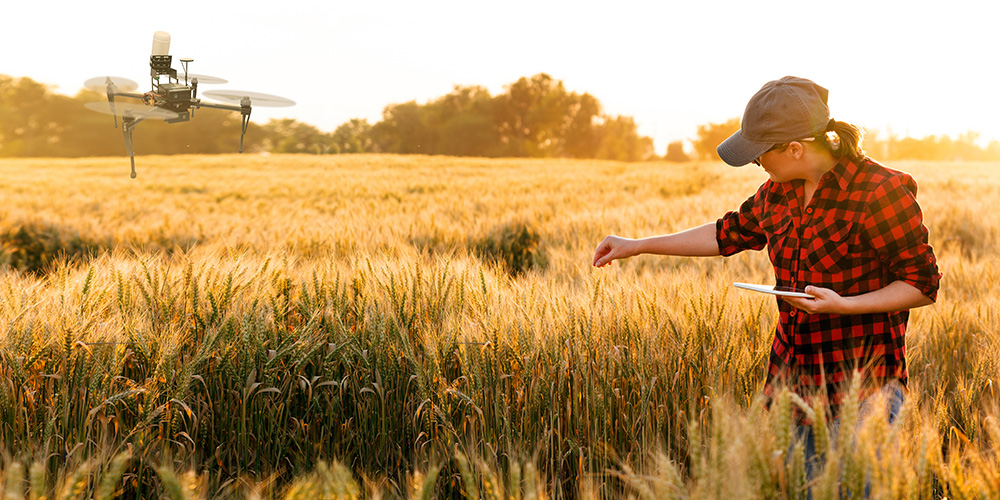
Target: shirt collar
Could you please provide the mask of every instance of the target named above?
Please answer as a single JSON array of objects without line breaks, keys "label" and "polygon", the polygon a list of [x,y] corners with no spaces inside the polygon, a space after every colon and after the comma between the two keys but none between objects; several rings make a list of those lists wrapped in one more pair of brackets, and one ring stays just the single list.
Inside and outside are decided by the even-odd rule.
[{"label": "shirt collar", "polygon": [[837,159],[836,165],[830,170],[829,174],[835,179],[842,190],[846,190],[849,186],[851,182],[860,169],[858,165],[845,156],[844,156]]},{"label": "shirt collar", "polygon": [[[860,171],[860,167],[846,156],[839,157],[834,167],[826,174],[833,178],[837,183],[841,190],[847,190],[855,176]],[[792,182],[785,182],[781,183],[774,183],[774,187],[787,198],[795,198],[794,193],[797,186]],[[821,180],[821,185],[824,181],[825,180]]]}]

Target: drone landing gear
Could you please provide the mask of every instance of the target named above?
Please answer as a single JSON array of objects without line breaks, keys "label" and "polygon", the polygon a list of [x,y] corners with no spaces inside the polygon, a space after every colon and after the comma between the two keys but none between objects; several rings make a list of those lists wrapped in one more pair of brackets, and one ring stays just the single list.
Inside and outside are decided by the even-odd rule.
[{"label": "drone landing gear", "polygon": [[130,157],[131,169],[130,177],[134,179],[137,177],[134,160],[133,137],[133,131],[136,125],[144,119],[142,118],[135,118],[127,109],[122,117],[122,129],[127,153]]},{"label": "drone landing gear", "polygon": [[241,100],[241,133],[239,153],[243,153],[244,138],[248,128],[251,109],[251,101],[249,97],[243,97]]},{"label": "drone landing gear", "polygon": [[242,117],[241,135],[240,140],[239,153],[243,152],[244,139],[246,132],[248,128],[249,120],[249,114],[247,114]]}]

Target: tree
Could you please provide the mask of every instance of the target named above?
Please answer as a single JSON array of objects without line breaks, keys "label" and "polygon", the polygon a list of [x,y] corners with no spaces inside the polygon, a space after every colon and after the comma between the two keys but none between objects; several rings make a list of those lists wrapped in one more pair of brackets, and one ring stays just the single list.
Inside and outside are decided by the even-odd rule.
[{"label": "tree", "polygon": [[486,156],[493,157],[501,155],[502,150],[494,122],[486,115],[466,112],[456,115],[444,123],[440,130],[440,140],[435,153],[459,156]]},{"label": "tree", "polygon": [[54,149],[61,137],[61,133],[64,122],[61,113],[68,98],[51,94],[48,86],[39,83],[27,78],[15,78],[0,75],[0,156],[42,156]]},{"label": "tree", "polygon": [[740,129],[740,118],[734,118],[722,123],[710,123],[703,125],[699,125],[697,129],[697,137],[692,143],[696,154],[700,159],[709,160],[721,160],[716,150],[717,146],[734,133]]},{"label": "tree", "polygon": [[524,76],[508,86],[503,94],[492,97],[485,88],[456,86],[451,93],[423,105],[412,102],[387,106],[383,112],[383,120],[372,126],[372,136],[378,150],[386,152],[462,155],[469,156],[611,158],[632,161],[652,156],[652,140],[639,136],[633,119],[629,117],[608,117],[600,115],[601,107],[597,99],[586,93],[568,92],[562,82],[542,73],[529,78]]},{"label": "tree", "polygon": [[540,73],[530,78],[524,77],[507,86],[507,92],[497,97],[497,124],[502,142],[508,156],[593,158],[597,156],[601,140],[601,106],[597,99],[586,93],[567,92],[563,83],[544,73]]},{"label": "tree", "polygon": [[335,153],[359,153],[372,152],[376,149],[372,137],[372,126],[366,119],[352,119],[340,125],[332,134],[332,147]]},{"label": "tree", "polygon": [[683,142],[681,141],[675,141],[668,144],[667,150],[664,159],[671,162],[685,162],[690,161],[689,155],[685,152]]},{"label": "tree", "polygon": [[573,95],[574,99],[572,100],[567,118],[568,122],[565,132],[564,153],[568,156],[576,158],[594,158],[599,147],[597,125],[600,119],[601,107],[597,99],[589,94],[585,93],[579,96]]},{"label": "tree", "polygon": [[498,124],[502,140],[509,156],[549,157],[562,156],[564,135],[562,127],[572,121],[572,116],[567,120],[567,111],[571,106],[575,94],[568,94],[562,82],[554,79],[549,75],[541,73],[529,78],[523,77],[507,87],[507,92],[498,97]]},{"label": "tree", "polygon": [[494,119],[496,104],[487,89],[477,86],[455,86],[453,92],[427,105],[427,126],[438,131],[433,150],[434,154],[441,154],[467,156],[499,156],[502,152],[499,130]]},{"label": "tree", "polygon": [[311,125],[291,119],[272,119],[262,127],[261,135],[263,139],[261,144],[264,150],[276,153],[299,153],[326,154],[331,152],[332,146],[332,141],[330,137]]},{"label": "tree", "polygon": [[383,119],[374,125],[372,131],[373,140],[380,151],[389,153],[412,154],[416,153],[433,154],[433,132],[425,124],[423,108],[414,101],[387,106],[383,111]]},{"label": "tree", "polygon": [[599,131],[600,141],[597,149],[596,158],[630,162],[648,159],[655,155],[652,140],[647,137],[639,137],[633,118],[625,116],[619,116],[612,118],[606,118]]}]

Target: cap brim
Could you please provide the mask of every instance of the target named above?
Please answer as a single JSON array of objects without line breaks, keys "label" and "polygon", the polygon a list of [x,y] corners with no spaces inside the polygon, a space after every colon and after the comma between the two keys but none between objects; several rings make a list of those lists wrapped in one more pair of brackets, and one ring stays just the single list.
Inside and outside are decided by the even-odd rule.
[{"label": "cap brim", "polygon": [[762,143],[748,140],[742,136],[741,131],[737,131],[717,147],[717,152],[723,161],[732,166],[736,167],[740,167],[748,164],[763,154],[774,145],[771,143]]}]

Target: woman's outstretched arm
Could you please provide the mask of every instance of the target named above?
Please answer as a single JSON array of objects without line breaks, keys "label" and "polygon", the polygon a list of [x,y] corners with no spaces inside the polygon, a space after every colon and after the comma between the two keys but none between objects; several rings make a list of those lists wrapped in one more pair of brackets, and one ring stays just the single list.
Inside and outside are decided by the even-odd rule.
[{"label": "woman's outstretched arm", "polygon": [[677,256],[719,256],[720,252],[716,236],[716,222],[711,222],[697,227],[673,234],[637,239],[632,239],[609,235],[600,243],[595,252],[593,263],[594,267],[603,267],[618,259],[622,259],[641,254],[672,255]]}]

